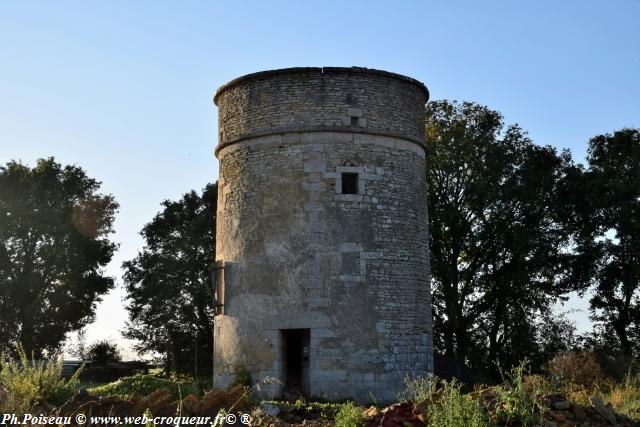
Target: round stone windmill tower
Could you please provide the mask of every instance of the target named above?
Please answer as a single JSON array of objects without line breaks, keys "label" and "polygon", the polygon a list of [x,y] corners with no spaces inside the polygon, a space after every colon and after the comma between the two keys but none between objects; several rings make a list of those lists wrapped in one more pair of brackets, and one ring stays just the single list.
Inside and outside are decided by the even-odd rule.
[{"label": "round stone windmill tower", "polygon": [[214,379],[217,385],[227,385],[240,365],[252,374],[254,383],[270,376],[279,380],[267,393],[293,392],[329,398],[392,399],[402,389],[405,376],[418,376],[433,371],[425,164],[424,107],[429,95],[425,85],[411,78],[374,69],[324,67],[273,70],[242,76],[222,86],[213,97],[219,114],[219,141],[215,152],[220,166],[217,213],[217,314],[214,319]]}]

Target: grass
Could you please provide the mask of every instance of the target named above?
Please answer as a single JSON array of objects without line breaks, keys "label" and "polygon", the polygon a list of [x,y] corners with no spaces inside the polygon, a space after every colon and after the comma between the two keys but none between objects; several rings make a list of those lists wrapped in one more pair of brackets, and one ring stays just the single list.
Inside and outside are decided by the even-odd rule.
[{"label": "grass", "polygon": [[127,399],[136,394],[138,395],[145,396],[159,389],[166,388],[175,396],[186,396],[190,394],[200,395],[201,391],[200,386],[196,382],[185,380],[174,380],[162,378],[154,375],[144,374],[138,374],[133,376],[120,378],[119,380],[96,387],[88,389],[90,393],[103,396],[118,396]]},{"label": "grass", "polygon": [[597,396],[605,402],[610,402],[617,412],[637,421],[640,421],[640,372],[637,368],[637,362],[631,358],[623,364],[618,364],[616,359],[617,368],[627,368],[627,373],[621,381],[606,375],[604,371],[612,371],[611,366],[606,366],[606,370],[601,367],[594,353],[577,352],[564,354],[553,359],[547,367],[550,390],[561,393],[574,403],[590,406],[589,396]]},{"label": "grass", "polygon": [[95,388],[109,383],[107,382],[99,382],[80,380],[76,385],[76,391],[82,390],[83,389],[87,390]]},{"label": "grass", "polygon": [[588,406],[590,405],[589,396],[595,396],[599,397],[606,402],[610,402],[617,412],[637,421],[640,421],[640,374],[631,375],[629,373],[621,383],[607,380],[595,384],[589,388],[573,384],[566,384],[563,388],[563,393],[573,402]]},{"label": "grass", "polygon": [[441,392],[441,397],[428,407],[426,415],[430,425],[446,427],[480,427],[488,425],[487,417],[476,400],[469,395],[461,393],[461,386],[454,381],[449,382],[445,382]]},{"label": "grass", "polygon": [[431,375],[425,377],[405,380],[406,388],[405,397],[416,404],[426,417],[430,425],[442,427],[481,427],[489,425],[485,413],[475,398],[462,392],[462,385],[455,380],[449,381],[441,380],[435,376]]},{"label": "grass", "polygon": [[618,385],[614,385],[610,390],[607,396],[608,399],[617,410],[619,412],[627,416],[632,419],[640,420],[640,374],[632,375],[629,374],[625,379],[623,383]]},{"label": "grass", "polygon": [[277,406],[281,409],[290,413],[302,419],[314,419],[321,418],[327,420],[333,420],[338,412],[343,408],[344,404],[340,403],[324,401],[322,399],[314,400],[308,400],[304,401],[300,399],[293,403],[287,401],[277,400],[267,400],[262,402],[276,406]]},{"label": "grass", "polygon": [[514,367],[509,373],[502,373],[503,383],[493,389],[496,394],[494,405],[493,416],[497,422],[509,425],[517,425],[525,427],[537,424],[542,417],[543,409],[538,403],[538,399],[544,394],[544,387],[534,385],[528,388],[525,379],[527,372],[525,366],[527,362],[523,362],[518,366]]},{"label": "grass", "polygon": [[[535,426],[540,424],[544,408],[543,397],[553,393],[563,395],[574,403],[590,406],[589,397],[596,396],[612,404],[617,412],[640,422],[640,371],[631,365],[623,380],[612,378],[599,369],[592,355],[578,354],[566,354],[551,362],[545,375],[529,375],[523,363],[503,374],[503,383],[466,394],[461,384],[455,381],[444,381],[432,375],[407,381],[404,399],[414,402],[430,426],[443,427],[479,427],[501,425]],[[79,382],[77,373],[69,381],[62,378],[62,361],[56,357],[40,362],[32,362],[21,349],[17,361],[0,355],[0,413],[23,413],[44,402],[60,406],[80,388],[87,388],[92,395],[117,396],[127,399],[135,394],[144,396],[164,387],[177,397],[184,397],[189,394],[201,395],[204,385],[187,378],[162,378],[156,375],[140,374],[102,385]],[[358,427],[364,425],[363,409],[351,403],[300,401],[295,403],[273,402],[300,419],[321,418],[334,421],[337,427]],[[266,379],[247,390],[243,399],[253,390],[264,384],[278,383],[275,379]]]}]

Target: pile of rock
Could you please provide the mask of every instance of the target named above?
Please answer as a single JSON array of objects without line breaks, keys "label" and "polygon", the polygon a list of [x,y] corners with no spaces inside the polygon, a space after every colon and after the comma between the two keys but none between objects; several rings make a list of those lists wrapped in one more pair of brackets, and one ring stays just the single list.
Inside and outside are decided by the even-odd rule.
[{"label": "pile of rock", "polygon": [[616,413],[611,404],[604,404],[601,399],[594,396],[590,397],[591,406],[586,406],[571,402],[561,395],[547,395],[543,400],[545,408],[543,419],[543,427],[607,427],[612,426],[627,427],[640,426],[640,423],[632,420],[620,414]]},{"label": "pile of rock", "polygon": [[425,426],[426,418],[419,405],[406,402],[391,405],[381,410],[372,406],[363,412],[367,427],[379,426],[386,427],[401,427],[412,426],[421,427]]},{"label": "pile of rock", "polygon": [[322,409],[304,404],[300,405],[295,403],[281,402],[267,402],[263,401],[251,412],[252,421],[252,425],[264,427],[293,427],[297,426],[314,427],[326,427],[333,426],[335,423],[330,420],[335,414],[338,408],[332,409]]}]

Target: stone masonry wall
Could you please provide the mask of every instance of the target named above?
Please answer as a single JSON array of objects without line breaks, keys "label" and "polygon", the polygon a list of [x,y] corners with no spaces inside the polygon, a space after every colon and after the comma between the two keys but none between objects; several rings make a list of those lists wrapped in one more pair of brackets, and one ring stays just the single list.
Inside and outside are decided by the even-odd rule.
[{"label": "stone masonry wall", "polygon": [[412,79],[392,73],[360,68],[325,68],[305,68],[269,71],[245,76],[231,82],[219,89],[214,98],[219,109],[218,122],[219,141],[221,145],[245,137],[268,132],[291,131],[346,129],[350,132],[359,132],[391,134],[424,143],[424,107],[429,93],[424,85]]},{"label": "stone masonry wall", "polygon": [[[281,329],[310,329],[308,391],[310,395],[339,398],[392,400],[402,388],[404,377],[423,375],[433,370],[432,354],[425,168],[424,148],[409,137],[389,136],[401,129],[384,127],[374,132],[320,130],[273,133],[239,138],[231,145],[222,140],[218,150],[220,165],[216,259],[225,261],[226,313],[215,317],[215,371],[217,384],[224,385],[232,379],[234,366],[241,363],[251,372],[255,381],[268,376],[284,379]],[[359,194],[340,194],[342,172],[358,173]],[[413,86],[414,103],[425,102],[424,92],[415,84],[397,78],[397,84]],[[224,104],[224,91],[217,99],[223,115],[231,111]],[[280,386],[262,389],[266,397],[280,393]],[[250,92],[239,84],[228,89]],[[374,111],[366,104],[360,103],[362,111]],[[359,82],[360,94],[370,89]],[[307,90],[304,80],[299,82],[302,92]],[[247,123],[260,123],[265,118],[257,118]],[[366,127],[376,120],[368,116]],[[330,86],[322,90],[334,92]]]}]

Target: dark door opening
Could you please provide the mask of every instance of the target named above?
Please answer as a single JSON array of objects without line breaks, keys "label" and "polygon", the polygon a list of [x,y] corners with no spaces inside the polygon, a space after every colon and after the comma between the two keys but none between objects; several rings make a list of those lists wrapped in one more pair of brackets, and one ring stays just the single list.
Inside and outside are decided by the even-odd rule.
[{"label": "dark door opening", "polygon": [[284,394],[308,396],[309,345],[310,333],[309,329],[291,329],[289,330],[282,330],[282,338],[283,348],[282,348],[284,372]]}]

